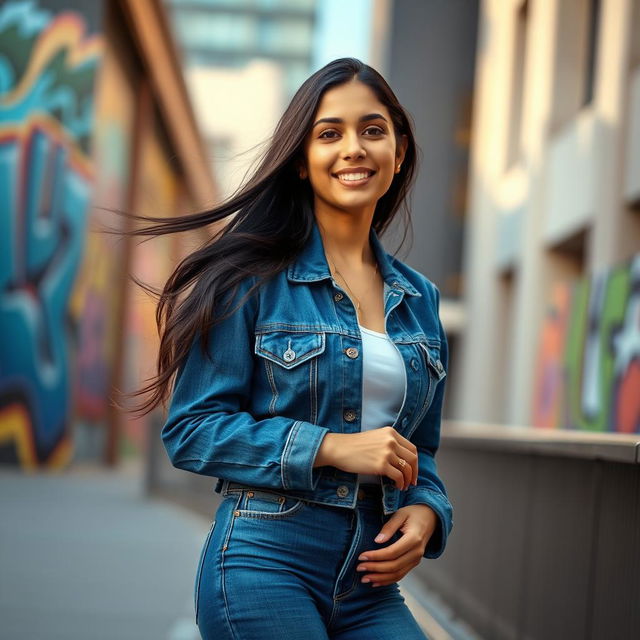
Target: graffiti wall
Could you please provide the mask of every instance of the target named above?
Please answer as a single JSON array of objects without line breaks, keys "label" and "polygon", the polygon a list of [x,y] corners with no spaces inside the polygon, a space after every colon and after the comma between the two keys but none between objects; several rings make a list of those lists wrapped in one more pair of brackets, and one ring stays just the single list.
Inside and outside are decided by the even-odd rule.
[{"label": "graffiti wall", "polygon": [[93,99],[95,78],[104,44],[99,31],[101,2],[84,3],[85,11],[48,9],[46,2],[12,1],[0,5],[0,244],[0,412],[0,461],[16,462],[26,467],[64,465],[71,455],[69,428],[72,405],[70,344],[74,333],[67,307],[83,255],[86,224],[94,177],[91,149],[94,115]]},{"label": "graffiti wall", "polygon": [[94,184],[90,217],[85,243],[84,257],[70,303],[70,313],[76,328],[76,374],[74,382],[75,416],[74,422],[76,458],[98,458],[105,449],[108,421],[114,419],[109,410],[109,394],[114,374],[115,356],[118,346],[117,333],[123,329],[123,308],[122,288],[126,287],[125,256],[127,249],[125,240],[101,231],[111,228],[122,229],[124,219],[111,213],[109,209],[128,210],[136,97],[133,89],[134,81],[126,74],[127,62],[111,41],[107,40],[104,46],[103,58],[96,85],[95,98],[95,128],[93,140],[93,155],[95,166],[100,168]]},{"label": "graffiti wall", "polygon": [[631,261],[615,269],[597,274],[572,286],[565,284],[558,285],[553,292],[546,319],[541,333],[540,354],[534,394],[534,408],[533,423],[537,426],[626,433],[640,433],[640,322],[640,254]]}]

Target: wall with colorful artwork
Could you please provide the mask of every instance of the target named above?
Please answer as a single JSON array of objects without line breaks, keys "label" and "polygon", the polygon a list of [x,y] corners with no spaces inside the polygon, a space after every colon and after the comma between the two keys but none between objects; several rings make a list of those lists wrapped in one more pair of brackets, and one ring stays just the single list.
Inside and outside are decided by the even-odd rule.
[{"label": "wall with colorful artwork", "polygon": [[[163,5],[149,1],[96,2],[40,0],[11,0],[0,5],[0,356],[0,462],[28,468],[63,468],[73,461],[96,461],[114,465],[125,456],[145,453],[149,426],[161,410],[137,420],[114,403],[128,403],[119,393],[140,389],[154,373],[157,348],[154,301],[134,281],[138,279],[160,289],[185,246],[186,239],[162,238],[146,243],[110,234],[108,230],[123,230],[126,220],[115,211],[155,216],[175,215],[193,208],[196,199],[216,193],[194,120],[171,39],[162,31]],[[140,30],[154,28],[153,52],[163,51],[163,63],[156,62],[141,45]],[[149,79],[149,67],[155,65],[154,84]]]},{"label": "wall with colorful artwork", "polygon": [[101,23],[101,3],[85,3],[85,9],[64,11],[48,8],[47,2],[13,1],[0,5],[0,233],[0,376],[0,461],[14,462],[30,468],[41,465],[62,466],[71,457],[70,421],[73,410],[71,349],[75,330],[68,312],[70,298],[84,251],[87,221],[95,175],[91,146],[94,124],[94,87],[103,49],[103,39],[98,29]]},{"label": "wall with colorful artwork", "polygon": [[590,278],[574,284],[558,284],[552,294],[546,319],[541,333],[540,354],[536,378],[533,422],[535,426],[601,432],[640,433],[640,314],[640,255],[636,255],[631,261],[616,268],[595,274]]}]

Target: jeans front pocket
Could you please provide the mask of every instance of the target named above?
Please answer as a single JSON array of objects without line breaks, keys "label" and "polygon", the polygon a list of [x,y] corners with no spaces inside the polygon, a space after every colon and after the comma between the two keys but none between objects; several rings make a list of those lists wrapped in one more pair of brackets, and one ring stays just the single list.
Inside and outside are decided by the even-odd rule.
[{"label": "jeans front pocket", "polygon": [[283,493],[279,493],[256,488],[249,488],[242,491],[242,495],[239,501],[239,505],[235,515],[241,517],[272,519],[281,519],[289,517],[300,511],[306,505],[303,499],[295,498]]},{"label": "jeans front pocket", "polygon": [[204,542],[200,555],[197,567],[194,589],[194,604],[196,624],[198,619],[199,601],[200,585],[202,577],[203,567],[206,555],[216,523],[216,520],[214,519]]}]

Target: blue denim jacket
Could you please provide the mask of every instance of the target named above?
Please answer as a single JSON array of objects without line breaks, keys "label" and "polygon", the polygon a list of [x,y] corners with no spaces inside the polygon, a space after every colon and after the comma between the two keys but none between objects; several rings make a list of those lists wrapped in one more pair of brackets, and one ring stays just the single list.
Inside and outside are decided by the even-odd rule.
[{"label": "blue denim jacket", "polygon": [[[162,439],[174,467],[219,478],[215,491],[225,495],[230,483],[267,488],[318,503],[353,509],[357,499],[358,475],[329,466],[312,467],[323,437],[328,433],[353,433],[361,430],[362,376],[361,339],[355,308],[346,292],[333,280],[325,256],[321,235],[315,221],[311,239],[293,263],[263,284],[230,318],[212,327],[207,354],[203,354],[199,340],[195,340],[177,375]],[[434,456],[439,445],[441,414],[448,357],[447,340],[438,315],[439,291],[427,278],[387,253],[372,228],[369,237],[384,281],[385,328],[401,354],[407,372],[404,402],[392,427],[416,445],[419,455],[418,485],[401,492],[388,477],[380,476],[385,516],[403,506],[422,503],[432,507],[440,521],[425,550],[424,557],[435,558],[443,552],[452,524],[452,509],[444,486],[438,475]],[[234,306],[256,280],[250,276],[243,281]]]}]

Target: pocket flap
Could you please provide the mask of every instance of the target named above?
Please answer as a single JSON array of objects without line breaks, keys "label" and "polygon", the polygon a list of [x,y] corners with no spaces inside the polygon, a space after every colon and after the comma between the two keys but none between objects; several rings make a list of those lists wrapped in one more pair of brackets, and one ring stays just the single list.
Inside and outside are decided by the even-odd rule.
[{"label": "pocket flap", "polygon": [[323,352],[325,348],[325,334],[316,332],[297,332],[275,331],[256,335],[255,354],[268,359],[282,367],[289,369],[293,368],[315,356]]},{"label": "pocket flap", "polygon": [[434,374],[436,379],[440,381],[446,374],[444,366],[440,359],[440,349],[420,342],[420,346],[425,352],[427,364]]}]

